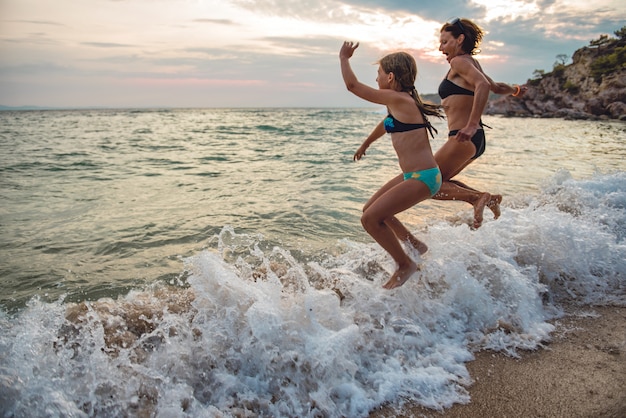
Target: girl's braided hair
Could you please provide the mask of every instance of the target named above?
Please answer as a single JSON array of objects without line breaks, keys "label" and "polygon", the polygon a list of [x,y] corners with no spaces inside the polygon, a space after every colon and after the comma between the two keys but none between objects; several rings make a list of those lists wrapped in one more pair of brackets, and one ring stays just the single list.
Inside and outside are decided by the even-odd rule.
[{"label": "girl's braided hair", "polygon": [[397,52],[385,56],[378,62],[386,73],[394,73],[396,82],[400,85],[402,91],[408,92],[414,100],[418,108],[422,113],[425,119],[427,115],[442,118],[444,117],[441,110],[441,106],[430,102],[423,102],[414,85],[417,75],[417,65],[415,59],[409,54],[405,52]]}]

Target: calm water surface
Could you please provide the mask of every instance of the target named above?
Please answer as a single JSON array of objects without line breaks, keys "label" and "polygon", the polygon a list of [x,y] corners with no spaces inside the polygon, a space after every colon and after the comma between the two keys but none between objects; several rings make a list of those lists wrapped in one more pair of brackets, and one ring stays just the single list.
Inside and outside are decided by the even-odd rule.
[{"label": "calm water surface", "polygon": [[[75,300],[116,293],[155,280],[170,280],[180,274],[180,255],[189,255],[210,244],[212,237],[227,225],[244,232],[262,234],[268,242],[303,251],[323,249],[342,238],[369,241],[358,222],[362,205],[383,182],[398,173],[396,158],[387,136],[374,143],[364,161],[352,162],[352,154],[384,114],[375,109],[192,109],[188,110],[98,110],[0,112],[1,181],[0,304],[14,307],[36,294],[54,298],[67,293]],[[618,122],[569,121],[553,119],[508,119],[491,117],[487,152],[460,176],[476,188],[503,194],[506,200],[534,191],[563,168],[575,178],[587,178],[597,171],[606,173],[624,170],[625,148],[623,142],[626,125]],[[404,220],[413,226],[469,209],[462,203],[429,201],[405,213]],[[432,142],[434,151],[445,141],[445,124],[438,121],[439,136]]]}]

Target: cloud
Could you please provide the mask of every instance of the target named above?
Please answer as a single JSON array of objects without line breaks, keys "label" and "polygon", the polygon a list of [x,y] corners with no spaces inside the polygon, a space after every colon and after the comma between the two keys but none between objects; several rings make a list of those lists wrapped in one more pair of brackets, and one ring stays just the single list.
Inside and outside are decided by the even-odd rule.
[{"label": "cloud", "polygon": [[22,23],[38,25],[59,26],[67,26],[63,24],[58,22],[51,21],[29,20],[5,20],[2,22],[9,23]]},{"label": "cloud", "polygon": [[52,62],[42,61],[42,62],[19,65],[4,65],[0,66],[0,77],[11,77],[16,75],[41,77],[48,76],[55,74],[67,74],[71,67]]},{"label": "cloud", "polygon": [[425,1],[388,0],[382,2],[378,0],[347,0],[343,1],[331,0],[320,0],[315,2],[291,0],[234,0],[233,3],[243,8],[259,13],[270,15],[334,21],[350,17],[342,12],[346,7],[366,11],[379,11],[393,13],[408,13],[417,15],[426,19],[434,20],[442,23],[457,16],[473,16],[485,14],[485,7],[465,1],[451,0]]},{"label": "cloud", "polygon": [[530,64],[536,69],[551,70],[556,55],[561,54],[571,55],[577,49],[587,44],[590,40],[598,38],[602,33],[611,34],[623,24],[626,13],[622,11],[620,16],[619,11],[609,5],[590,14],[581,9],[581,3],[574,5],[564,3],[559,0],[549,0],[540,3],[540,8],[534,12],[514,18],[501,17],[488,22],[487,27],[488,33],[483,44],[483,51],[487,53],[505,53],[513,64],[522,62],[530,71]]},{"label": "cloud", "polygon": [[626,16],[621,0],[439,0],[435,2],[396,0],[318,0],[137,0],[127,1],[93,0],[82,2],[71,0],[2,0],[2,20],[0,31],[0,97],[15,104],[56,105],[52,101],[92,101],[92,105],[155,104],[189,105],[202,104],[252,106],[275,105],[333,105],[362,103],[345,94],[339,71],[337,55],[341,42],[346,39],[360,41],[361,45],[353,61],[353,69],[362,80],[375,86],[375,69],[372,64],[384,54],[399,49],[409,50],[418,59],[420,91],[432,93],[447,70],[447,63],[438,50],[438,34],[442,23],[458,16],[473,19],[487,30],[479,60],[490,76],[499,81],[523,83],[537,69],[551,69],[557,54],[570,54],[604,32],[610,34],[622,26]]},{"label": "cloud", "polygon": [[90,46],[98,48],[127,48],[136,46],[137,45],[125,44],[116,43],[104,42],[82,42],[81,45],[88,46]]},{"label": "cloud", "polygon": [[307,19],[324,20],[332,16],[333,12],[337,10],[341,6],[340,2],[332,0],[319,0],[314,2],[306,1],[282,0],[233,0],[232,4],[255,13],[270,16],[278,16],[302,19]]},{"label": "cloud", "polygon": [[193,19],[193,22],[198,23],[206,23],[222,25],[237,25],[237,23],[232,20],[228,19],[215,19],[205,18],[202,18],[198,19]]},{"label": "cloud", "polygon": [[479,19],[486,12],[484,7],[468,1],[448,0],[426,1],[389,0],[382,3],[376,0],[361,0],[357,1],[349,0],[345,2],[355,7],[361,6],[370,7],[383,7],[387,10],[405,12],[420,16],[425,19],[439,22],[441,24],[457,17],[461,17],[472,16]]}]

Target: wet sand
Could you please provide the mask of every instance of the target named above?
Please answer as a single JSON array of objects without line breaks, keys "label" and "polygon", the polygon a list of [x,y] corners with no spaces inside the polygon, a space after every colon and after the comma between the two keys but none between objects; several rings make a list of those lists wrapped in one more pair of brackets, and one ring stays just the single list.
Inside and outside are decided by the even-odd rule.
[{"label": "wet sand", "polygon": [[556,328],[552,335],[552,341],[544,348],[530,352],[520,352],[520,359],[485,351],[476,353],[476,359],[466,365],[474,382],[469,388],[471,400],[467,405],[456,405],[441,412],[407,405],[401,413],[384,408],[371,414],[370,418],[395,417],[461,418],[519,417],[574,418],[626,418],[626,307],[594,307],[570,308],[566,317],[553,321]]}]

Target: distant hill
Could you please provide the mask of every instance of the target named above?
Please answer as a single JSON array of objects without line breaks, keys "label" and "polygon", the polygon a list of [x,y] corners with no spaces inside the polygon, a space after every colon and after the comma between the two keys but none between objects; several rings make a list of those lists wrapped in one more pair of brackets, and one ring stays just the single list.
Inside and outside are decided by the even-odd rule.
[{"label": "distant hill", "polygon": [[555,63],[552,71],[548,73],[539,70],[535,71],[535,78],[528,80],[527,85],[529,89],[523,97],[501,96],[489,102],[485,113],[512,116],[547,117],[560,117],[570,119],[615,119],[626,120],[626,26],[615,32],[616,39],[603,34],[598,40],[592,40],[589,45],[574,51],[571,64],[564,64],[566,55],[556,56],[562,60]]},{"label": "distant hill", "polygon": [[441,99],[439,95],[437,94],[420,94],[421,99],[424,101],[430,102],[432,103],[439,104],[441,103]]}]

